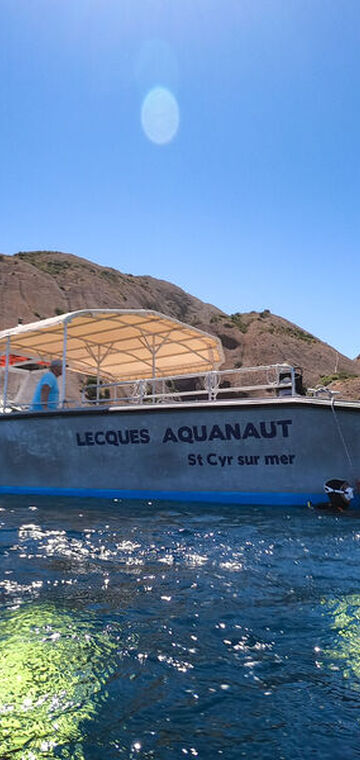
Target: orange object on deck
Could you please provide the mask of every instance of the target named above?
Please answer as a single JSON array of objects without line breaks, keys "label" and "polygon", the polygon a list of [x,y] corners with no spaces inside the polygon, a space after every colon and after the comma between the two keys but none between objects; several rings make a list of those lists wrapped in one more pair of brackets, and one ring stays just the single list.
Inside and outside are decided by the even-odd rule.
[{"label": "orange object on deck", "polygon": [[[9,366],[20,364],[24,362],[31,361],[30,357],[21,356],[13,354],[9,354]],[[0,367],[4,367],[6,364],[6,357],[4,354],[0,356]],[[34,363],[44,366],[48,366],[49,362],[34,360]]]}]

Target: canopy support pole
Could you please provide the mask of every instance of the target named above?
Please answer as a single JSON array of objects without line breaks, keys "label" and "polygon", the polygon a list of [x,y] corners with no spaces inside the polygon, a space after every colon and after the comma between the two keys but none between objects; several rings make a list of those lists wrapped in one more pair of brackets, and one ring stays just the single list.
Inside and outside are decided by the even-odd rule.
[{"label": "canopy support pole", "polygon": [[291,371],[291,395],[294,396],[296,395],[296,383],[295,370],[292,366]]},{"label": "canopy support pole", "polygon": [[61,388],[60,407],[62,408],[64,407],[66,391],[66,361],[67,341],[67,337],[68,323],[64,321],[63,345],[62,369],[62,384]]},{"label": "canopy support pole", "polygon": [[155,403],[156,383],[155,377],[156,373],[156,355],[157,351],[155,347],[155,336],[153,336],[152,345],[152,376],[153,380],[152,385],[152,392],[153,396],[152,403]]},{"label": "canopy support pole", "polygon": [[3,398],[3,412],[5,413],[7,401],[8,385],[9,368],[10,350],[10,336],[8,336],[6,344],[5,367],[4,385]]},{"label": "canopy support pole", "polygon": [[97,366],[96,383],[96,403],[97,407],[99,405],[100,395],[100,387],[99,389],[100,377],[101,362],[100,353],[100,347],[99,345],[98,350]]}]

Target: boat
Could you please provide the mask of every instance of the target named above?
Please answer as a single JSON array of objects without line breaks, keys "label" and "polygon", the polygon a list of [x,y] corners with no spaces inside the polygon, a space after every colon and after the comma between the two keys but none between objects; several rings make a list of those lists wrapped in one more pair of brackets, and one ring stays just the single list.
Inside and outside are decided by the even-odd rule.
[{"label": "boat", "polygon": [[[360,474],[360,402],[342,400],[331,394],[302,395],[297,368],[282,364],[221,369],[225,358],[220,340],[213,335],[152,310],[94,309],[77,311],[0,331],[0,494],[36,494],[119,499],[164,500],[255,505],[283,505],[318,504],[324,501],[324,484],[337,480],[356,493],[354,503],[358,504],[357,485]],[[58,409],[32,412],[29,395],[30,382],[54,359],[61,359],[63,372]],[[88,378],[80,392],[80,378]]]}]

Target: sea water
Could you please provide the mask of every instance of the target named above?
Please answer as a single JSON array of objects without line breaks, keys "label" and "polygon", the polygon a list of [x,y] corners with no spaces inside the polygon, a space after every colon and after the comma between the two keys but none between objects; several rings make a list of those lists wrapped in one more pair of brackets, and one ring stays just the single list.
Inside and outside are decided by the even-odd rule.
[{"label": "sea water", "polygon": [[203,758],[236,759],[354,758],[360,755],[360,522],[356,514],[334,515],[305,508],[266,508],[97,501],[52,500],[41,498],[2,497],[0,501],[0,605],[0,757],[30,760],[41,758],[164,760]]}]

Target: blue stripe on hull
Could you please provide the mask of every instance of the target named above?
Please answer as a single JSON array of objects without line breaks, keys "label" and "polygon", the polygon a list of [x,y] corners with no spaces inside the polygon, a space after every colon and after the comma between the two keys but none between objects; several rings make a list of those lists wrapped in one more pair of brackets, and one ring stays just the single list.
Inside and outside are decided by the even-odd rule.
[{"label": "blue stripe on hull", "polygon": [[[0,493],[7,494],[57,496],[89,498],[99,498],[141,500],[151,500],[206,503],[253,505],[263,506],[270,505],[298,506],[306,505],[309,500],[314,504],[326,502],[326,497],[324,493],[305,493],[269,492],[264,493],[244,492],[200,492],[137,490],[105,489],[61,488],[22,487],[0,486]],[[359,498],[357,495],[351,505],[356,506]]]}]

